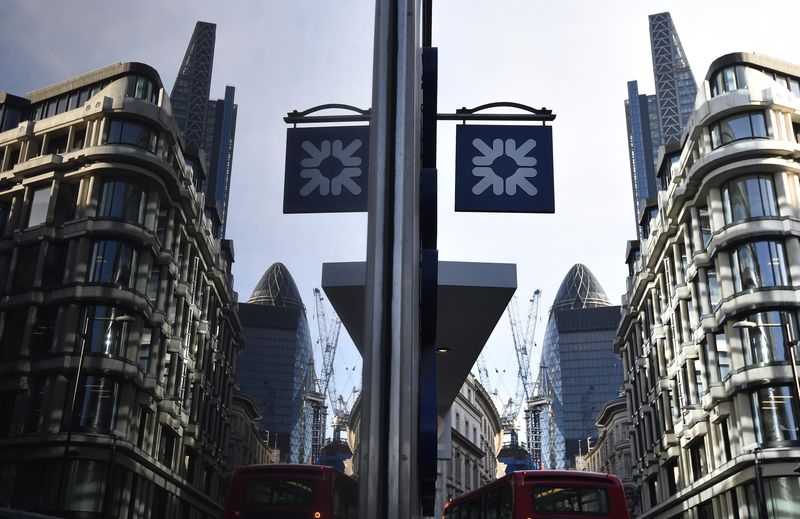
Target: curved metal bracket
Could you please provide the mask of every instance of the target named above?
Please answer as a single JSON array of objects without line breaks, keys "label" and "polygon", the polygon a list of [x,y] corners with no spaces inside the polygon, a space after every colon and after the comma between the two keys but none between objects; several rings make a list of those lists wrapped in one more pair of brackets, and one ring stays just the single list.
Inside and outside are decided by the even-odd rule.
[{"label": "curved metal bracket", "polygon": [[[288,113],[284,120],[286,123],[295,124],[329,122],[361,122],[370,120],[371,109],[361,109],[351,105],[336,103],[331,103],[316,106],[300,112],[296,110]],[[335,109],[348,110],[356,113],[353,115],[344,115],[312,116],[311,114],[329,109]]]},{"label": "curved metal bracket", "polygon": [[[557,117],[551,110],[544,107],[537,109],[520,103],[512,102],[492,102],[472,108],[463,107],[459,109],[453,114],[439,114],[437,119],[444,120],[460,120],[464,122],[468,120],[495,120],[518,121],[539,121],[543,122],[552,121]],[[524,111],[529,113],[519,114],[504,113],[502,114],[479,114],[476,112],[498,107],[502,107],[513,108]]]}]

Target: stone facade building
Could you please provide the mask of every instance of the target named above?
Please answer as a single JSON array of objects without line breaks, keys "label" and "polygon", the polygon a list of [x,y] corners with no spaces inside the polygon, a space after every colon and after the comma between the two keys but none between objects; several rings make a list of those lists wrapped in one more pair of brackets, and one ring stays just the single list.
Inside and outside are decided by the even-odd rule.
[{"label": "stone facade building", "polygon": [[629,279],[621,323],[615,345],[623,360],[627,406],[632,417],[631,442],[636,483],[641,489],[642,518],[757,518],[761,508],[772,517],[796,517],[800,478],[794,471],[800,461],[800,414],[796,358],[800,287],[800,66],[755,54],[737,53],[723,56],[711,64],[680,142],[660,150],[657,172],[659,187],[657,205],[647,208],[643,222],[643,240],[628,244]]},{"label": "stone facade building", "polygon": [[225,450],[235,357],[242,340],[231,276],[232,242],[216,239],[205,210],[203,157],[188,154],[171,112],[170,102],[156,70],[136,62],[106,67],[20,97],[0,92],[0,506],[58,514],[63,517],[189,518],[194,519],[219,517],[225,497]]}]

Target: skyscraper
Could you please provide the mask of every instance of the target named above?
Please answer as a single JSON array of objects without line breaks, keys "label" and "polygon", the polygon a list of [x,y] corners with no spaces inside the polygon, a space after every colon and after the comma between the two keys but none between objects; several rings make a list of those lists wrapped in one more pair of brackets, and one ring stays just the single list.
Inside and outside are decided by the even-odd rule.
[{"label": "skyscraper", "polygon": [[208,22],[197,22],[172,90],[171,99],[176,120],[183,133],[187,144],[204,152],[204,166],[209,173],[208,182],[205,186],[207,215],[215,221],[215,234],[219,237],[224,237],[225,233],[234,146],[237,111],[237,106],[234,102],[235,87],[226,86],[224,99],[209,100],[214,57],[216,25]]},{"label": "skyscraper", "polygon": [[262,433],[269,436],[269,445],[279,447],[281,462],[306,463],[311,459],[312,406],[308,400],[309,393],[315,391],[312,343],[304,306],[295,283],[288,270],[282,263],[275,263],[264,273],[247,303],[239,303],[239,312],[245,336],[245,348],[239,355],[236,370],[236,375],[243,393],[253,398],[262,415]]},{"label": "skyscraper", "polygon": [[649,20],[653,71],[658,102],[662,144],[677,142],[690,114],[692,113],[697,92],[697,84],[693,75],[676,30],[668,12],[649,15]]},{"label": "skyscraper", "polygon": [[593,274],[581,263],[572,267],[563,280],[551,309],[546,329],[542,356],[543,370],[538,377],[546,379],[549,386],[549,410],[543,414],[542,433],[542,460],[545,468],[553,469],[574,468],[576,455],[587,450],[587,437],[596,437],[595,420],[605,402],[616,397],[623,378],[620,359],[613,351],[613,342],[620,315],[620,308],[611,304],[605,292]]},{"label": "skyscraper", "polygon": [[637,81],[628,81],[628,98],[625,103],[630,165],[637,232],[639,239],[645,238],[640,227],[645,207],[652,202],[658,190],[655,172],[655,164],[660,146],[677,142],[689,116],[693,110],[697,89],[695,80],[669,13],[665,12],[649,16],[653,68],[656,95],[639,94]]}]

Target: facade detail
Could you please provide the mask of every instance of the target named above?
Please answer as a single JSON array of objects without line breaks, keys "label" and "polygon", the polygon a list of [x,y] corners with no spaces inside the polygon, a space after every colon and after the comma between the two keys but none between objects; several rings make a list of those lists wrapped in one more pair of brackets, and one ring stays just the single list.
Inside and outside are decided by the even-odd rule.
[{"label": "facade detail", "polygon": [[208,173],[208,180],[206,192],[207,214],[215,224],[215,234],[219,237],[225,237],[237,113],[237,106],[234,102],[235,87],[226,86],[224,99],[209,100],[213,67],[216,32],[216,25],[208,22],[197,22],[183,60],[171,94],[175,117],[187,143],[192,148],[204,151],[201,155]]},{"label": "facade detail", "polygon": [[625,396],[632,423],[631,441],[636,485],[641,488],[642,518],[758,518],[761,507],[772,517],[793,517],[797,512],[800,479],[794,471],[800,459],[797,353],[800,264],[800,95],[800,66],[759,55],[739,53],[723,56],[712,63],[680,141],[666,147],[657,167],[659,191],[652,218],[643,219],[643,240],[628,244],[629,279],[615,349],[621,354],[625,376]]},{"label": "facade detail", "polygon": [[595,438],[594,419],[604,403],[615,397],[622,382],[622,372],[619,357],[613,352],[613,340],[620,316],[620,307],[611,305],[605,292],[593,274],[581,263],[572,267],[563,280],[550,311],[545,334],[538,385],[546,390],[546,406],[540,413],[541,447],[541,461],[545,469],[575,468],[576,456],[587,451],[587,438]]},{"label": "facade detail", "polygon": [[262,415],[261,432],[270,445],[278,446],[281,462],[310,463],[312,459],[312,433],[314,417],[316,387],[312,345],[305,309],[295,283],[286,267],[280,262],[269,267],[255,287],[248,302],[239,304],[239,312],[245,336],[245,346],[239,355],[236,374],[242,392],[253,399]]},{"label": "facade detail", "polygon": [[205,168],[186,148],[157,72],[144,64],[129,63],[110,66],[19,97],[0,92],[0,507],[38,511],[63,517],[185,517],[193,519],[219,517],[225,497],[226,441],[236,353],[242,341],[231,277],[232,243],[214,237],[210,220],[204,216]]}]

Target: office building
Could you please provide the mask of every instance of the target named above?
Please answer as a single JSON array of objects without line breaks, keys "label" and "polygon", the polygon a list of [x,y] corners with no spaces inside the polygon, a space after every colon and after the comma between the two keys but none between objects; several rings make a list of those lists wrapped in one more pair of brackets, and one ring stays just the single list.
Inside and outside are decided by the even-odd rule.
[{"label": "office building", "polygon": [[628,245],[628,288],[615,348],[622,355],[627,406],[633,421],[631,439],[636,485],[641,488],[642,518],[724,518],[795,517],[800,478],[794,471],[800,461],[797,353],[800,264],[800,97],[800,66],[757,54],[737,53],[720,57],[711,64],[680,142],[666,148],[656,168],[660,190],[653,218],[643,220],[643,241]]},{"label": "office building", "polygon": [[175,117],[188,145],[204,152],[203,157],[208,175],[206,190],[207,215],[215,224],[215,234],[219,237],[225,237],[237,114],[237,106],[234,102],[235,88],[226,85],[224,99],[209,100],[213,67],[216,32],[216,25],[208,22],[197,22],[189,43],[171,94]]},{"label": "office building", "polygon": [[230,421],[230,429],[227,438],[226,450],[228,467],[227,475],[228,479],[237,467],[245,465],[278,463],[280,458],[278,449],[270,446],[261,434],[260,423],[262,417],[254,401],[249,397],[234,389],[229,415]]},{"label": "office building", "polygon": [[268,268],[257,284],[248,302],[239,304],[239,312],[245,336],[245,346],[239,355],[236,372],[241,391],[253,399],[262,415],[261,430],[270,445],[279,448],[281,462],[310,463],[313,416],[312,394],[316,392],[312,344],[305,308],[295,283],[288,270],[282,263],[276,263]]},{"label": "office building", "polygon": [[637,81],[628,81],[628,98],[625,102],[630,167],[634,200],[635,223],[638,229],[647,207],[652,205],[658,189],[655,172],[655,165],[661,145],[676,143],[692,111],[697,91],[696,82],[669,12],[649,15],[650,38],[656,95],[639,94]]},{"label": "office building", "polygon": [[220,517],[225,496],[225,443],[233,383],[233,363],[242,339],[231,278],[232,244],[213,236],[211,222],[203,215],[205,171],[202,163],[186,149],[159,76],[153,68],[134,62],[106,67],[21,96],[0,93],[0,506],[70,517],[154,518],[183,517],[194,519]]},{"label": "office building", "polygon": [[633,193],[636,229],[638,230],[644,206],[656,196],[657,190],[655,179],[655,162],[661,142],[660,125],[658,117],[658,101],[655,95],[639,94],[637,81],[628,81],[628,98],[625,103],[630,165]]},{"label": "office building", "polygon": [[550,469],[574,468],[577,454],[588,452],[587,439],[596,437],[594,421],[602,406],[617,395],[622,379],[621,363],[613,348],[615,333],[620,317],[620,308],[611,304],[603,288],[588,268],[580,263],[570,269],[560,286],[549,314],[542,353],[542,364],[539,375],[539,386],[545,388],[546,407],[541,415],[541,455],[543,468]]},{"label": "office building", "polygon": [[662,144],[670,144],[678,140],[694,107],[694,103],[697,92],[697,85],[670,14],[664,12],[649,16],[649,24],[653,71],[658,102],[660,129]]}]

